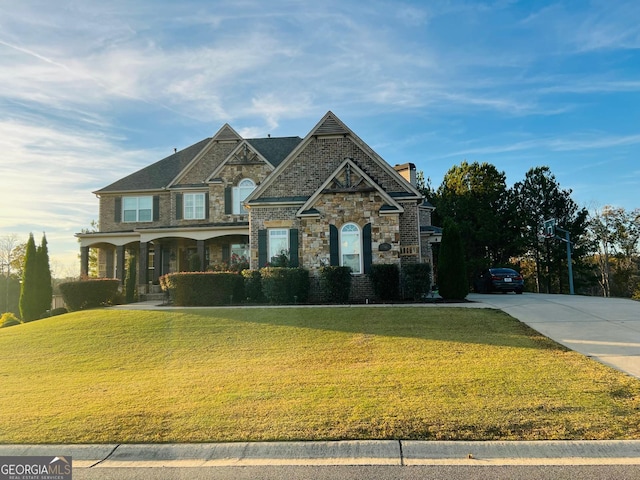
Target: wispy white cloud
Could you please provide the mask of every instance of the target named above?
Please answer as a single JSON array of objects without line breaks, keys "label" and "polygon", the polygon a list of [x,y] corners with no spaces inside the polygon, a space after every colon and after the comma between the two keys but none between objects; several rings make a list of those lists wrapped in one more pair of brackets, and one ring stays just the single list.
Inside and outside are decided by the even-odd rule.
[{"label": "wispy white cloud", "polygon": [[[635,0],[597,1],[579,5],[557,2],[540,7],[520,2],[450,0],[419,2],[329,0],[325,2],[274,1],[266,8],[261,0],[240,0],[232,2],[122,0],[37,2],[25,0],[0,7],[0,73],[0,148],[6,160],[0,160],[0,197],[3,207],[0,230],[37,228],[65,232],[79,229],[97,216],[97,202],[90,192],[164,156],[169,142],[198,142],[197,131],[210,134],[226,121],[246,137],[274,134],[303,135],[326,110],[348,113],[352,118],[374,120],[370,142],[391,153],[390,162],[428,158],[437,149],[439,158],[509,154],[528,155],[633,149],[640,144],[639,136],[628,124],[624,130],[586,115],[602,94],[636,94],[640,85],[628,71],[628,60],[612,55],[620,51],[633,56],[640,43],[637,26],[640,20]],[[392,158],[400,150],[407,158]],[[8,201],[12,211],[3,213]]]},{"label": "wispy white cloud", "polygon": [[[571,151],[576,152],[640,144],[640,134],[626,135],[622,136],[598,133],[579,134],[565,135],[561,137],[542,137],[508,143],[488,145],[484,142],[479,146],[456,151],[446,155],[444,157],[463,157],[477,155],[491,155],[534,150],[561,152]],[[481,142],[479,138],[476,143]]]}]

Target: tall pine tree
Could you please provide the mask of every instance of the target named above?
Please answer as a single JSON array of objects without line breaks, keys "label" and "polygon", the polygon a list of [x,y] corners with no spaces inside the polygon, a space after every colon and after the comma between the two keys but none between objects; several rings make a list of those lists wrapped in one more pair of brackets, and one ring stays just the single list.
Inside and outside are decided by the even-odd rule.
[{"label": "tall pine tree", "polygon": [[53,295],[52,282],[48,250],[48,245],[45,234],[43,233],[41,244],[37,249],[37,257],[38,261],[37,265],[38,271],[37,279],[38,291],[38,307],[40,310],[40,315],[51,308],[52,296]]},{"label": "tall pine tree", "polygon": [[40,246],[36,248],[35,242],[32,234],[30,234],[26,249],[19,305],[21,318],[26,322],[32,321],[41,317],[43,313],[51,308],[52,291],[51,270],[50,272],[48,249],[45,235],[43,235],[42,241]]},{"label": "tall pine tree", "polygon": [[33,235],[34,234],[30,234],[27,244],[25,258],[19,305],[21,318],[26,322],[34,320],[38,318],[40,314],[38,303],[38,287],[37,283],[38,271],[38,257]]}]

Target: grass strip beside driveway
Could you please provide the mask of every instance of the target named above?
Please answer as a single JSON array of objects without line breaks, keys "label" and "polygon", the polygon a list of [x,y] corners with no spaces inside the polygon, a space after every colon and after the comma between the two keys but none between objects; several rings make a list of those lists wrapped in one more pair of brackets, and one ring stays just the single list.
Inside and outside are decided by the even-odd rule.
[{"label": "grass strip beside driveway", "polygon": [[155,311],[98,310],[79,312],[0,330],[0,349],[3,359],[0,369],[0,443],[102,443],[260,441],[363,439],[513,440],[556,439],[640,439],[640,381],[562,347],[501,312],[487,309],[441,308],[346,308],[218,309]]}]

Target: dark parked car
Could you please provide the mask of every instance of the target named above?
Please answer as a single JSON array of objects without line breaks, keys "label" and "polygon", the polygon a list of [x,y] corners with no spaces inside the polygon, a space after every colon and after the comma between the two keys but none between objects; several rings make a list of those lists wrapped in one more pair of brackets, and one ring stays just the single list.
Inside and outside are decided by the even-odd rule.
[{"label": "dark parked car", "polygon": [[475,292],[480,293],[490,293],[496,291],[506,293],[511,291],[517,294],[522,294],[524,289],[524,280],[520,273],[510,268],[491,268],[483,271],[475,280],[474,285]]}]

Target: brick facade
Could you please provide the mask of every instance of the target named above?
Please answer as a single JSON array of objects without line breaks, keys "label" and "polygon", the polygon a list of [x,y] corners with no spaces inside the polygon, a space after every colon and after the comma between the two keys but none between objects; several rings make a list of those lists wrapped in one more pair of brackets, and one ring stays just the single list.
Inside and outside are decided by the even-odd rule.
[{"label": "brick facade", "polygon": [[[431,210],[420,207],[422,197],[409,182],[414,176],[402,177],[405,165],[394,170],[339,120],[330,111],[305,138],[291,137],[244,140],[226,124],[213,138],[194,145],[96,192],[100,198],[100,233],[79,235],[82,248],[100,248],[100,274],[109,275],[115,270],[121,276],[122,249],[147,252],[146,266],[155,276],[184,267],[194,252],[204,256],[208,265],[217,265],[227,260],[230,245],[250,244],[250,269],[259,268],[259,231],[271,228],[286,229],[297,234],[299,264],[310,270],[313,285],[321,266],[330,264],[332,248],[330,238],[332,226],[339,230],[348,223],[357,225],[360,232],[370,232],[371,262],[402,265],[432,258],[430,246],[421,240],[420,225],[430,224]],[[123,222],[121,212],[116,212],[125,196],[153,196],[156,220],[148,222]],[[180,204],[178,196],[189,193],[207,193],[206,219],[187,219],[176,210]],[[230,213],[231,193],[243,179],[250,179],[257,187],[243,213]],[[351,296],[355,302],[374,299],[370,281],[365,274],[354,275]]]}]

